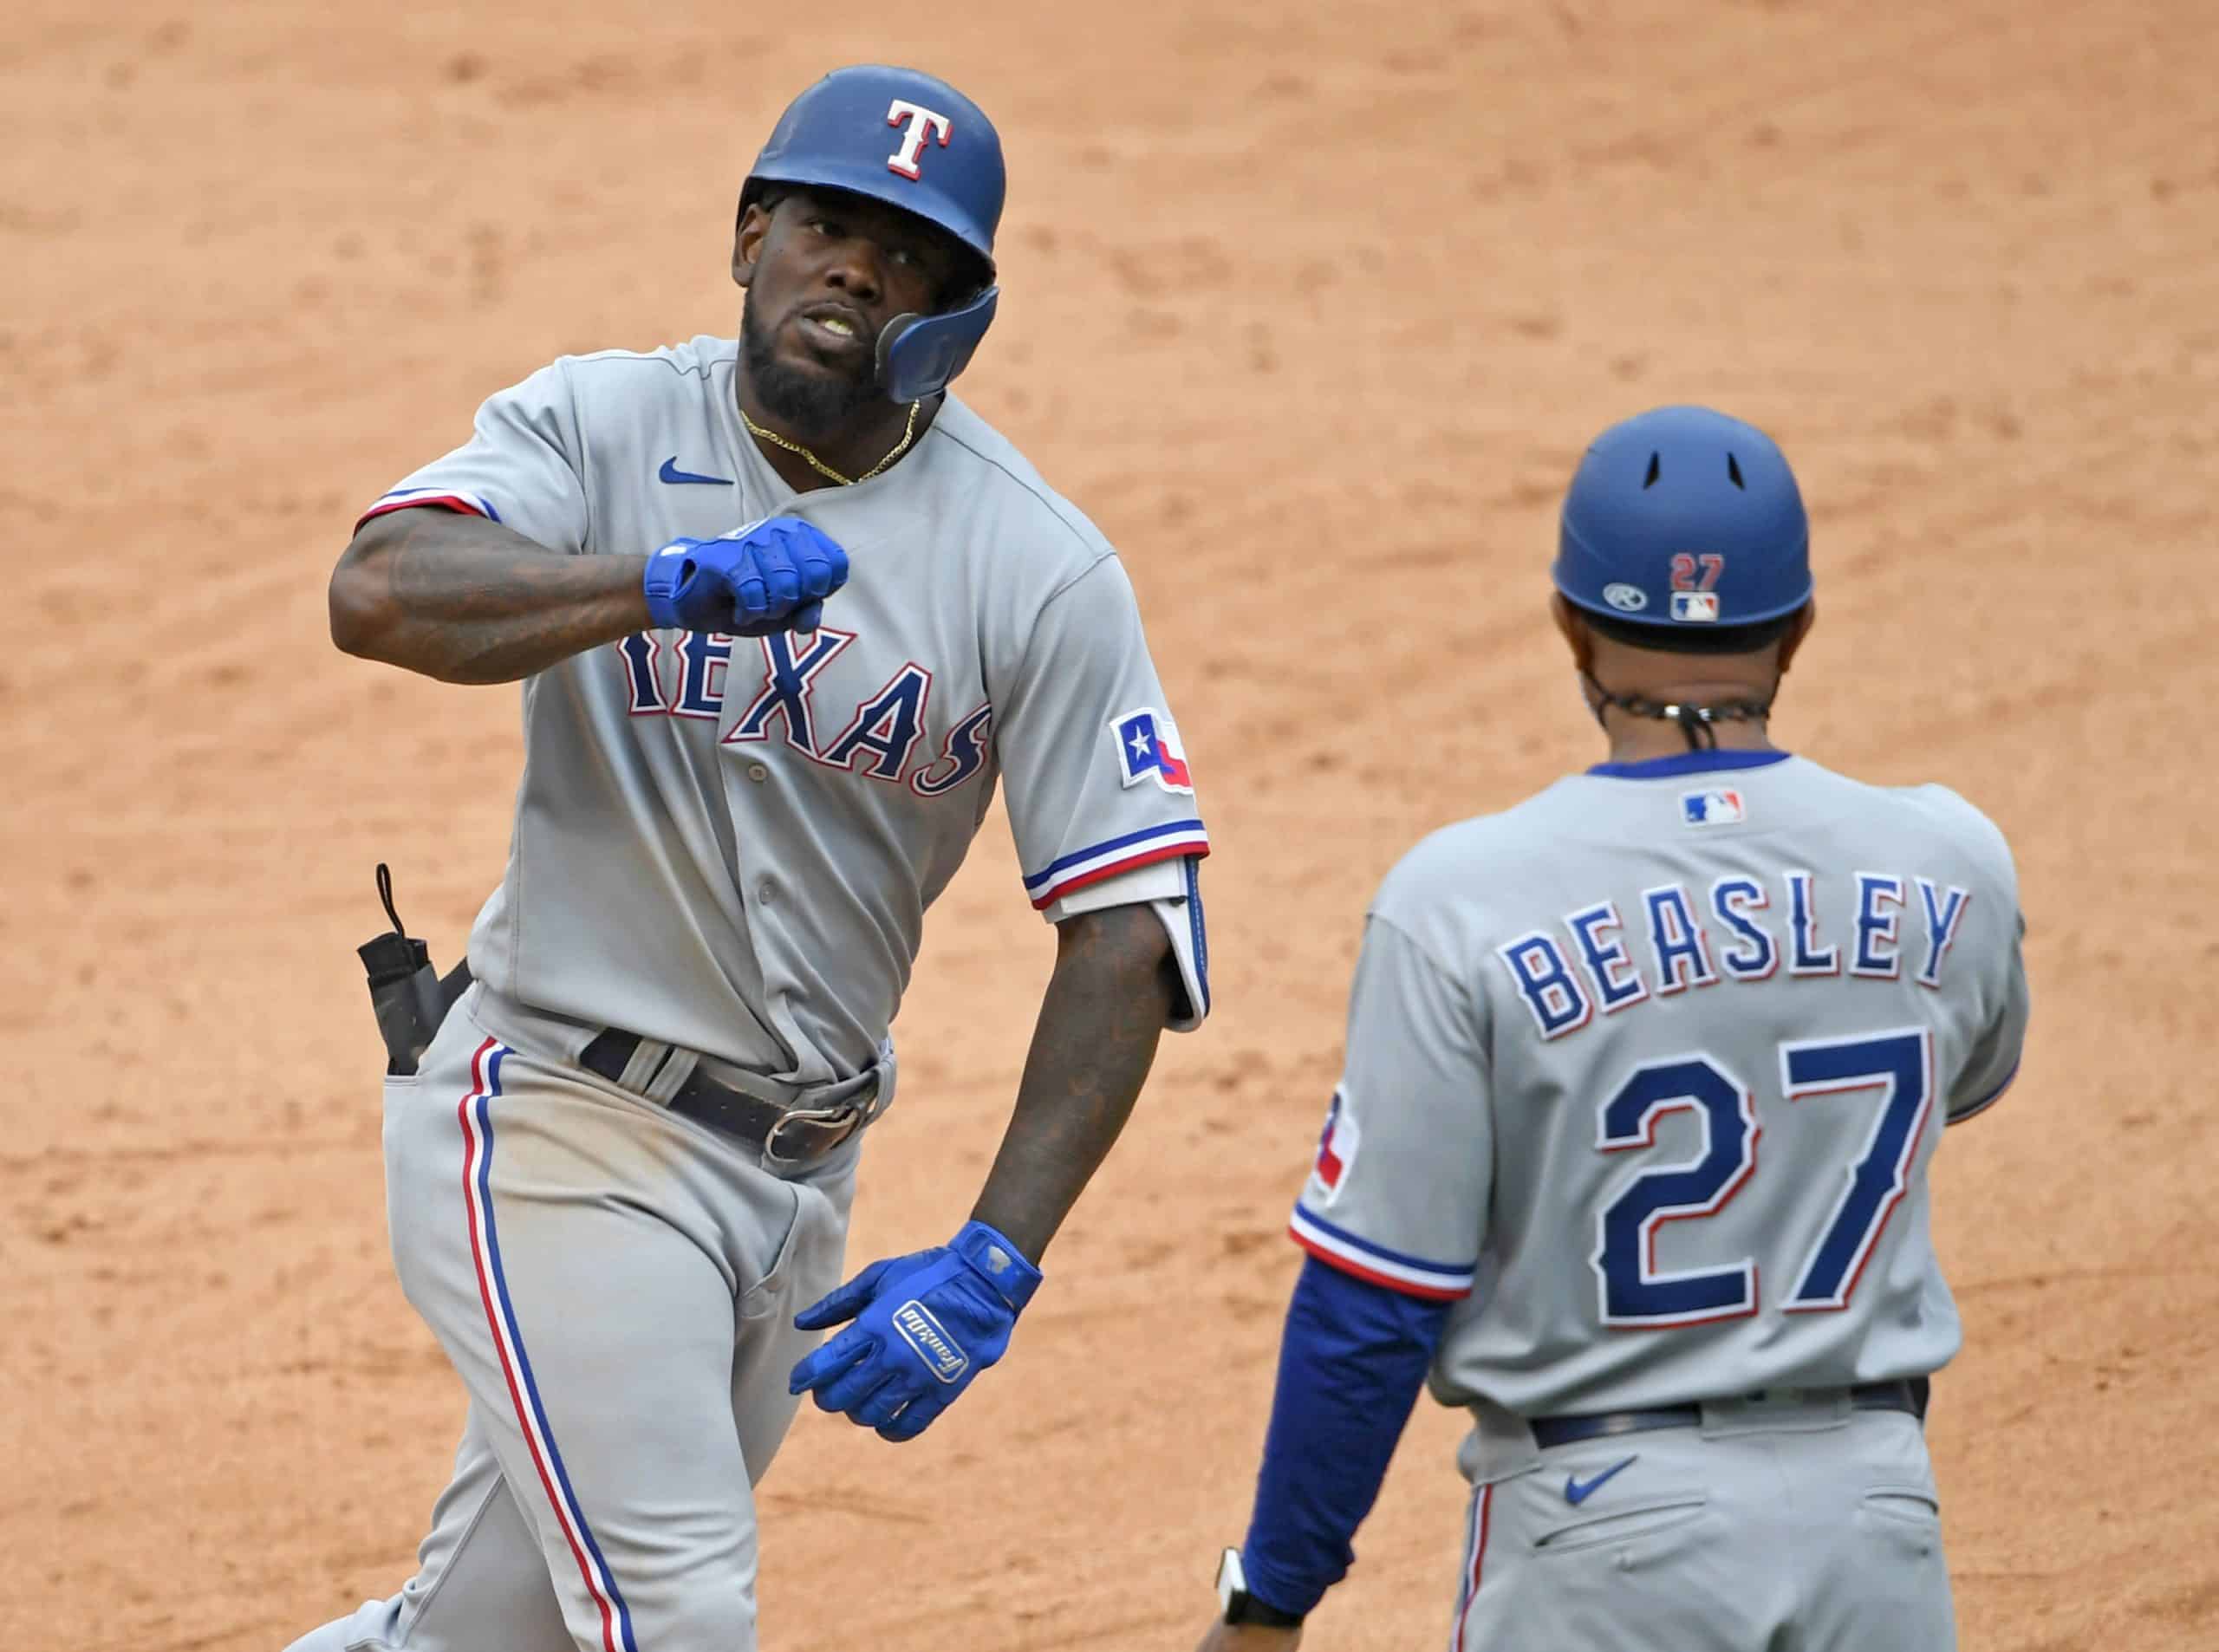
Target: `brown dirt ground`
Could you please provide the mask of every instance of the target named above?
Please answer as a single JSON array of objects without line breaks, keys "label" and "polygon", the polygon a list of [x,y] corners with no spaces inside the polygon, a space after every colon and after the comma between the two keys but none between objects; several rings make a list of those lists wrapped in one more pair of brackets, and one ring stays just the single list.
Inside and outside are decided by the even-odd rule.
[{"label": "brown dirt ground", "polygon": [[[1277,1237],[1333,1072],[1358,914],[1380,872],[1424,829],[1513,800],[1591,752],[1541,601],[1554,499],[1586,434],[1645,404],[1712,400],[1778,433],[1815,503],[1825,614],[1781,724],[1792,745],[1876,780],[1949,779],[2001,821],[2021,857],[2039,1014],[2023,1083],[1940,1160],[1939,1237],[1970,1327],[1933,1423],[1967,1649],[2219,1648],[2216,1273],[2211,1011],[2171,991],[2212,959],[2209,764],[2182,738],[2219,689],[2209,633],[2219,396],[2217,13],[2203,0],[1884,7],[1847,0],[1569,0],[1403,6],[1140,0],[1063,16],[1016,0],[764,30],[717,5],[174,3],[33,0],[0,25],[3,722],[0,1375],[7,1393],[0,1641],[18,1648],[263,1649],[402,1577],[459,1420],[459,1389],[392,1281],[383,1231],[373,1036],[351,948],[374,927],[370,863],[402,866],[417,923],[449,959],[503,859],[517,753],[514,692],[447,690],[340,658],[324,638],[323,579],[357,506],[463,432],[478,398],[562,351],[730,331],[729,197],[776,109],[824,67],[875,56],[941,68],[999,113],[1014,161],[1003,320],[964,387],[1124,548],[1194,755],[1220,850],[1208,875],[1221,1008],[1205,1036],[1172,1043],[1131,1135],[1070,1226],[1015,1357],[933,1439],[904,1452],[809,1415],[768,1483],[765,1624],[771,1645],[1186,1648],[1207,1616],[1214,1549],[1243,1519],[1292,1249]],[[939,910],[902,1026],[906,1084],[866,1166],[855,1255],[934,1239],[960,1216],[1005,1111],[1048,954],[997,819]],[[1440,1643],[1461,1506],[1449,1415],[1425,1407],[1312,1646],[1366,1649]]]}]

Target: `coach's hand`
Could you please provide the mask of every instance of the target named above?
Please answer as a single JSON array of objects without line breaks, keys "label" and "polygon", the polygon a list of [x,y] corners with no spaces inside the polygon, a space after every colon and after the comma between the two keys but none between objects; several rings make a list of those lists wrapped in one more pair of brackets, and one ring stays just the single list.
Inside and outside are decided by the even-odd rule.
[{"label": "coach's hand", "polygon": [[797,1328],[814,1330],[852,1321],[843,1331],[797,1364],[790,1377],[790,1393],[811,1391],[820,1409],[844,1414],[890,1441],[913,1440],[1005,1351],[1016,1320],[1041,1281],[1041,1275],[1000,1232],[973,1220],[947,1246],[875,1263],[852,1280],[795,1316]]},{"label": "coach's hand", "polygon": [[814,632],[820,622],[823,599],[840,589],[849,578],[849,560],[843,548],[812,524],[797,517],[775,516],[726,537],[706,540],[681,537],[660,549],[647,562],[642,582],[652,625],[659,628],[682,628],[753,637],[789,631]]}]

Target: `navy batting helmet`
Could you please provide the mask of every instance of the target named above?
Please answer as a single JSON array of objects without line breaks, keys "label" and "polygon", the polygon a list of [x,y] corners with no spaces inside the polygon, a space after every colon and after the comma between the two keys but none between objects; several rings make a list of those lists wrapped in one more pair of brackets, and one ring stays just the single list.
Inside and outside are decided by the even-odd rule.
[{"label": "navy batting helmet", "polygon": [[833,71],[796,98],[783,114],[750,172],[740,198],[742,209],[776,185],[834,189],[869,198],[914,214],[948,233],[979,260],[978,283],[950,309],[928,316],[897,316],[880,334],[880,379],[890,398],[905,403],[937,392],[961,371],[992,322],[997,306],[993,243],[1005,199],[1005,179],[999,136],[981,109],[946,81],[916,70],[863,64]]},{"label": "navy batting helmet", "polygon": [[1771,439],[1750,425],[1698,406],[1653,409],[1611,427],[1587,449],[1564,502],[1552,582],[1566,600],[1580,608],[1656,635],[1658,647],[1695,645],[1695,635],[1778,621],[1806,605],[1812,595],[1806,513],[1786,459]]}]

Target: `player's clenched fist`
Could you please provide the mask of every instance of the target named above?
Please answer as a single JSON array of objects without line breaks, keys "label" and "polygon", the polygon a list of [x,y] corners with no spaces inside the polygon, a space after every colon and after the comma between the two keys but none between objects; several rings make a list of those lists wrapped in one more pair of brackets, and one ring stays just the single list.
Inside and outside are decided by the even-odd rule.
[{"label": "player's clenched fist", "polygon": [[879,1262],[795,1317],[797,1328],[814,1330],[852,1320],[852,1325],[795,1366],[789,1390],[797,1395],[813,1389],[820,1408],[844,1414],[892,1441],[913,1440],[1005,1350],[1016,1320],[1043,1277],[997,1229],[973,1220],[947,1246]]},{"label": "player's clenched fist", "polygon": [[756,637],[786,631],[814,632],[821,619],[823,601],[846,583],[849,562],[843,548],[811,524],[794,517],[773,517],[717,539],[676,538],[649,558],[642,582],[653,626]]}]

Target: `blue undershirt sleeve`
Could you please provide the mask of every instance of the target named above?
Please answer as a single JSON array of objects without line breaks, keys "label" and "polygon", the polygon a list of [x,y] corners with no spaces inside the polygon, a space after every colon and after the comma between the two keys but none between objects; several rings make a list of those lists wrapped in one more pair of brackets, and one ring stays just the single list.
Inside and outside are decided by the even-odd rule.
[{"label": "blue undershirt sleeve", "polygon": [[1242,1559],[1250,1592],[1282,1612],[1307,1614],[1355,1558],[1350,1538],[1376,1501],[1389,1460],[1422,1387],[1453,1304],[1416,1298],[1339,1272],[1312,1257],[1306,1260],[1292,1295],[1283,1338],[1273,1408]]}]

